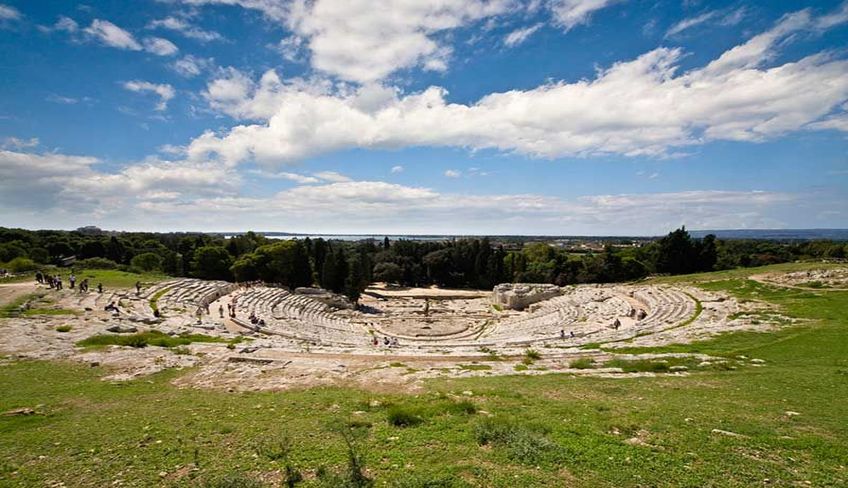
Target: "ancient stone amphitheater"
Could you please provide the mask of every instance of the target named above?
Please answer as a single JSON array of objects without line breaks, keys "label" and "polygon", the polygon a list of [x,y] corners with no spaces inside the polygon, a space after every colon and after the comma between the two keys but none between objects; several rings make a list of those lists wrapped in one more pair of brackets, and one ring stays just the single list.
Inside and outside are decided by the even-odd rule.
[{"label": "ancient stone amphitheater", "polygon": [[[220,281],[173,279],[140,289],[81,293],[77,290],[52,290],[30,283],[11,285],[3,290],[33,297],[23,307],[35,311],[54,308],[57,313],[24,313],[0,320],[0,356],[35,359],[70,359],[108,368],[107,380],[131,379],[168,368],[195,367],[173,381],[178,385],[240,389],[279,389],[326,384],[358,384],[367,388],[390,385],[416,389],[428,378],[477,375],[569,373],[574,374],[622,374],[620,368],[602,366],[612,358],[661,359],[674,354],[633,355],[626,348],[688,342],[731,331],[773,329],[791,321],[762,301],[738,302],[727,295],[685,285],[653,284],[587,285],[560,287],[537,284],[504,284],[490,290],[454,290],[434,288],[397,288],[376,283],[366,290],[356,308],[340,296],[314,289],[289,289],[264,285],[246,286]],[[149,331],[197,339],[181,348],[111,346],[93,349],[80,346],[80,341],[102,334],[125,335]],[[576,358],[591,359],[597,367],[582,370],[571,365]],[[530,368],[521,364],[531,348],[539,358]],[[720,361],[699,354],[696,361]]]},{"label": "ancient stone amphitheater", "polygon": [[[684,327],[714,329],[728,320],[728,314],[737,312],[735,301],[695,288],[660,285],[591,285],[560,287],[544,284],[544,292],[519,300],[504,297],[504,291],[512,293],[512,285],[501,285],[493,292],[481,291],[429,289],[407,289],[378,286],[367,289],[357,311],[342,305],[343,299],[326,294],[298,293],[280,287],[264,286],[241,287],[227,282],[179,279],[159,283],[145,290],[138,296],[128,292],[122,296],[125,309],[121,315],[125,320],[140,320],[185,330],[196,328],[251,335],[272,341],[279,347],[334,351],[353,348],[365,352],[389,348],[424,354],[435,354],[447,350],[473,351],[482,348],[572,347],[606,343],[613,344],[656,335]],[[159,309],[160,317],[154,317],[153,305]],[[229,305],[235,309],[234,316],[229,314]],[[101,303],[112,299],[100,297]],[[505,303],[517,305],[510,309]],[[519,285],[531,288],[538,285]]]}]

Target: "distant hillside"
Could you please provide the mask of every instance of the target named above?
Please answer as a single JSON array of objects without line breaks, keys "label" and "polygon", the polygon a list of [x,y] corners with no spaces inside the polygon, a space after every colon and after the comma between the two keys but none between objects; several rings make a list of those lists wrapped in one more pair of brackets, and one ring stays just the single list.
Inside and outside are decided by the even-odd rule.
[{"label": "distant hillside", "polygon": [[841,240],[848,240],[848,229],[737,229],[733,230],[695,230],[689,231],[693,237],[700,238],[708,234],[715,234],[718,238],[729,239],[752,239],[775,240],[814,240],[818,239]]}]

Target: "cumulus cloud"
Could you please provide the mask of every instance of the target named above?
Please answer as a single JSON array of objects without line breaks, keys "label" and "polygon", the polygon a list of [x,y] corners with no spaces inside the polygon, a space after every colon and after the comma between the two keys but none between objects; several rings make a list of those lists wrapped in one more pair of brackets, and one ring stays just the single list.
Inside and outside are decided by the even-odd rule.
[{"label": "cumulus cloud", "polygon": [[89,27],[84,29],[85,33],[108,46],[120,49],[139,51],[143,49],[142,45],[138,42],[132,34],[127,31],[108,21],[99,19],[94,19]]},{"label": "cumulus cloud", "polygon": [[824,118],[848,99],[848,61],[820,53],[775,66],[763,67],[776,56],[776,47],[801,30],[815,28],[817,20],[807,10],[783,17],[773,28],[729,50],[705,66],[680,73],[679,62],[685,54],[681,49],[659,48],[599,71],[593,80],[551,82],[533,89],[493,93],[472,104],[449,103],[446,90],[435,86],[418,93],[402,94],[396,89],[370,84],[356,89],[335,89],[332,84],[313,84],[297,79],[282,81],[274,71],[266,72],[257,83],[234,69],[210,83],[206,95],[211,107],[234,117],[259,123],[239,125],[222,134],[208,131],[188,144],[188,155],[196,160],[212,156],[232,165],[251,158],[264,163],[286,163],[327,152],[351,148],[381,149],[414,146],[443,146],[498,150],[545,158],[607,154],[665,156],[679,148],[717,140],[762,141],[801,129]]},{"label": "cumulus cloud", "polygon": [[452,51],[439,35],[477,21],[506,13],[515,7],[513,0],[442,0],[435,2],[412,2],[405,0],[385,0],[376,8],[371,0],[349,0],[342,2],[331,0],[294,0],[285,2],[268,0],[182,0],[189,4],[218,4],[235,5],[261,11],[270,19],[282,24],[295,35],[282,47],[290,58],[302,44],[309,51],[311,64],[314,69],[345,80],[366,83],[382,80],[396,71],[415,67],[435,71],[445,70]]},{"label": "cumulus cloud", "polygon": [[153,158],[109,170],[96,158],[59,154],[0,150],[0,203],[9,213],[7,225],[52,226],[61,221],[66,228],[93,223],[109,228],[165,230],[242,230],[246,228],[314,232],[504,234],[508,233],[657,235],[683,224],[693,228],[786,227],[787,210],[802,208],[802,212],[833,208],[833,202],[819,194],[814,196],[763,191],[684,191],[661,193],[590,195],[571,199],[537,194],[503,194],[445,193],[422,186],[409,186],[379,181],[356,181],[331,172],[313,174],[253,172],[259,176],[286,179],[298,185],[265,197],[249,197],[242,195],[242,181],[237,171],[213,162],[165,161]]},{"label": "cumulus cloud", "polygon": [[155,108],[158,111],[163,111],[167,109],[168,102],[175,97],[175,90],[170,84],[157,84],[145,81],[135,80],[123,82],[123,87],[128,90],[137,93],[150,92],[155,94],[160,98]]},{"label": "cumulus cloud", "polygon": [[[119,49],[135,51],[146,51],[159,56],[168,56],[176,54],[178,48],[169,40],[157,37],[149,37],[140,42],[129,32],[108,21],[100,19],[94,19],[89,27],[83,28],[83,32],[91,38],[97,40],[107,46]],[[70,33],[75,32],[75,30],[63,29]],[[66,24],[70,29],[70,23]]]},{"label": "cumulus cloud", "polygon": [[203,42],[207,42],[219,40],[223,40],[223,36],[216,32],[205,30],[191,24],[184,19],[171,16],[160,19],[156,19],[147,24],[147,29],[165,29],[178,32],[188,38]]},{"label": "cumulus cloud", "polygon": [[512,31],[504,39],[504,44],[508,47],[512,47],[523,43],[544,25],[541,22],[534,25]]},{"label": "cumulus cloud", "polygon": [[177,46],[167,39],[155,37],[149,37],[144,40],[144,48],[146,51],[159,56],[170,56],[176,54],[178,50]]},{"label": "cumulus cloud", "polygon": [[551,0],[549,4],[555,23],[567,31],[581,24],[587,24],[590,20],[593,13],[597,11],[605,8],[622,0]]},{"label": "cumulus cloud", "polygon": [[52,225],[67,220],[56,220],[57,216],[74,215],[81,220],[99,218],[108,213],[124,219],[133,215],[135,206],[150,199],[161,201],[166,195],[172,201],[214,197],[234,192],[240,183],[240,176],[219,165],[204,163],[173,162],[148,159],[111,172],[104,172],[97,169],[101,162],[97,158],[50,153],[40,153],[0,150],[0,202],[4,209],[21,209],[21,213],[14,212],[23,219],[44,217],[54,219]]},{"label": "cumulus cloud", "polygon": [[203,58],[192,55],[189,54],[173,62],[170,66],[175,72],[184,77],[191,78],[199,75],[205,71],[211,71],[214,67],[214,60],[211,58]]}]

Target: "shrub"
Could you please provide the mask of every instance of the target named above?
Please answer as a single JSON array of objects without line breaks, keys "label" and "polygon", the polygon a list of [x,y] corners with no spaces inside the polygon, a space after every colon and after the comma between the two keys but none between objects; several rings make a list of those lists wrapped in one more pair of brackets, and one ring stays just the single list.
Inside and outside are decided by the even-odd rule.
[{"label": "shrub", "polygon": [[67,333],[65,332],[70,332],[72,329],[73,328],[69,325],[61,325],[63,326],[59,326],[54,329],[58,332]]},{"label": "shrub", "polygon": [[479,421],[475,426],[475,434],[478,444],[499,446],[505,448],[512,459],[526,463],[536,463],[543,460],[557,445],[549,440],[543,431],[539,429],[520,424],[509,418],[490,417]]},{"label": "shrub", "polygon": [[527,349],[525,352],[525,357],[530,360],[537,360],[541,359],[541,355],[538,351],[531,349]]},{"label": "shrub", "polygon": [[446,410],[452,414],[467,415],[472,415],[476,413],[477,409],[476,405],[472,402],[468,400],[461,400],[461,401],[452,403],[447,406]]},{"label": "shrub", "polygon": [[96,257],[86,259],[77,261],[76,264],[82,268],[87,269],[115,269],[118,265],[114,261],[104,258]]},{"label": "shrub", "polygon": [[413,427],[423,422],[423,418],[418,413],[418,412],[406,407],[396,405],[389,408],[387,412],[387,419],[390,424],[397,427]]},{"label": "shrub", "polygon": [[20,273],[25,272],[37,270],[38,266],[33,260],[23,257],[16,257],[7,264],[7,268],[13,273]]}]

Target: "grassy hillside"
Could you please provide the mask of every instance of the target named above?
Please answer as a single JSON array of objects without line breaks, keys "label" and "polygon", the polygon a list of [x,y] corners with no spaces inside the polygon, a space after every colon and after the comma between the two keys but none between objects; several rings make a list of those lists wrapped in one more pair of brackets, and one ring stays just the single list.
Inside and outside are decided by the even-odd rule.
[{"label": "grassy hillside", "polygon": [[779,289],[744,279],[747,274],[789,268],[795,265],[696,276],[705,288],[728,291],[742,299],[763,299],[781,306],[786,315],[808,319],[801,325],[770,334],[729,334],[712,341],[663,348],[749,358],[736,370],[700,372],[685,376],[613,379],[550,375],[439,380],[429,383],[426,392],[415,395],[321,387],[304,391],[241,393],[173,388],[168,382],[181,372],[171,371],[128,383],[102,382],[100,368],[60,363],[10,361],[0,368],[0,412],[32,407],[33,415],[0,416],[0,486],[39,486],[62,481],[66,486],[106,486],[120,480],[123,486],[279,486],[287,479],[304,478],[295,486],[394,486],[417,487],[480,486],[845,486],[848,482],[848,303],[848,292]]}]

